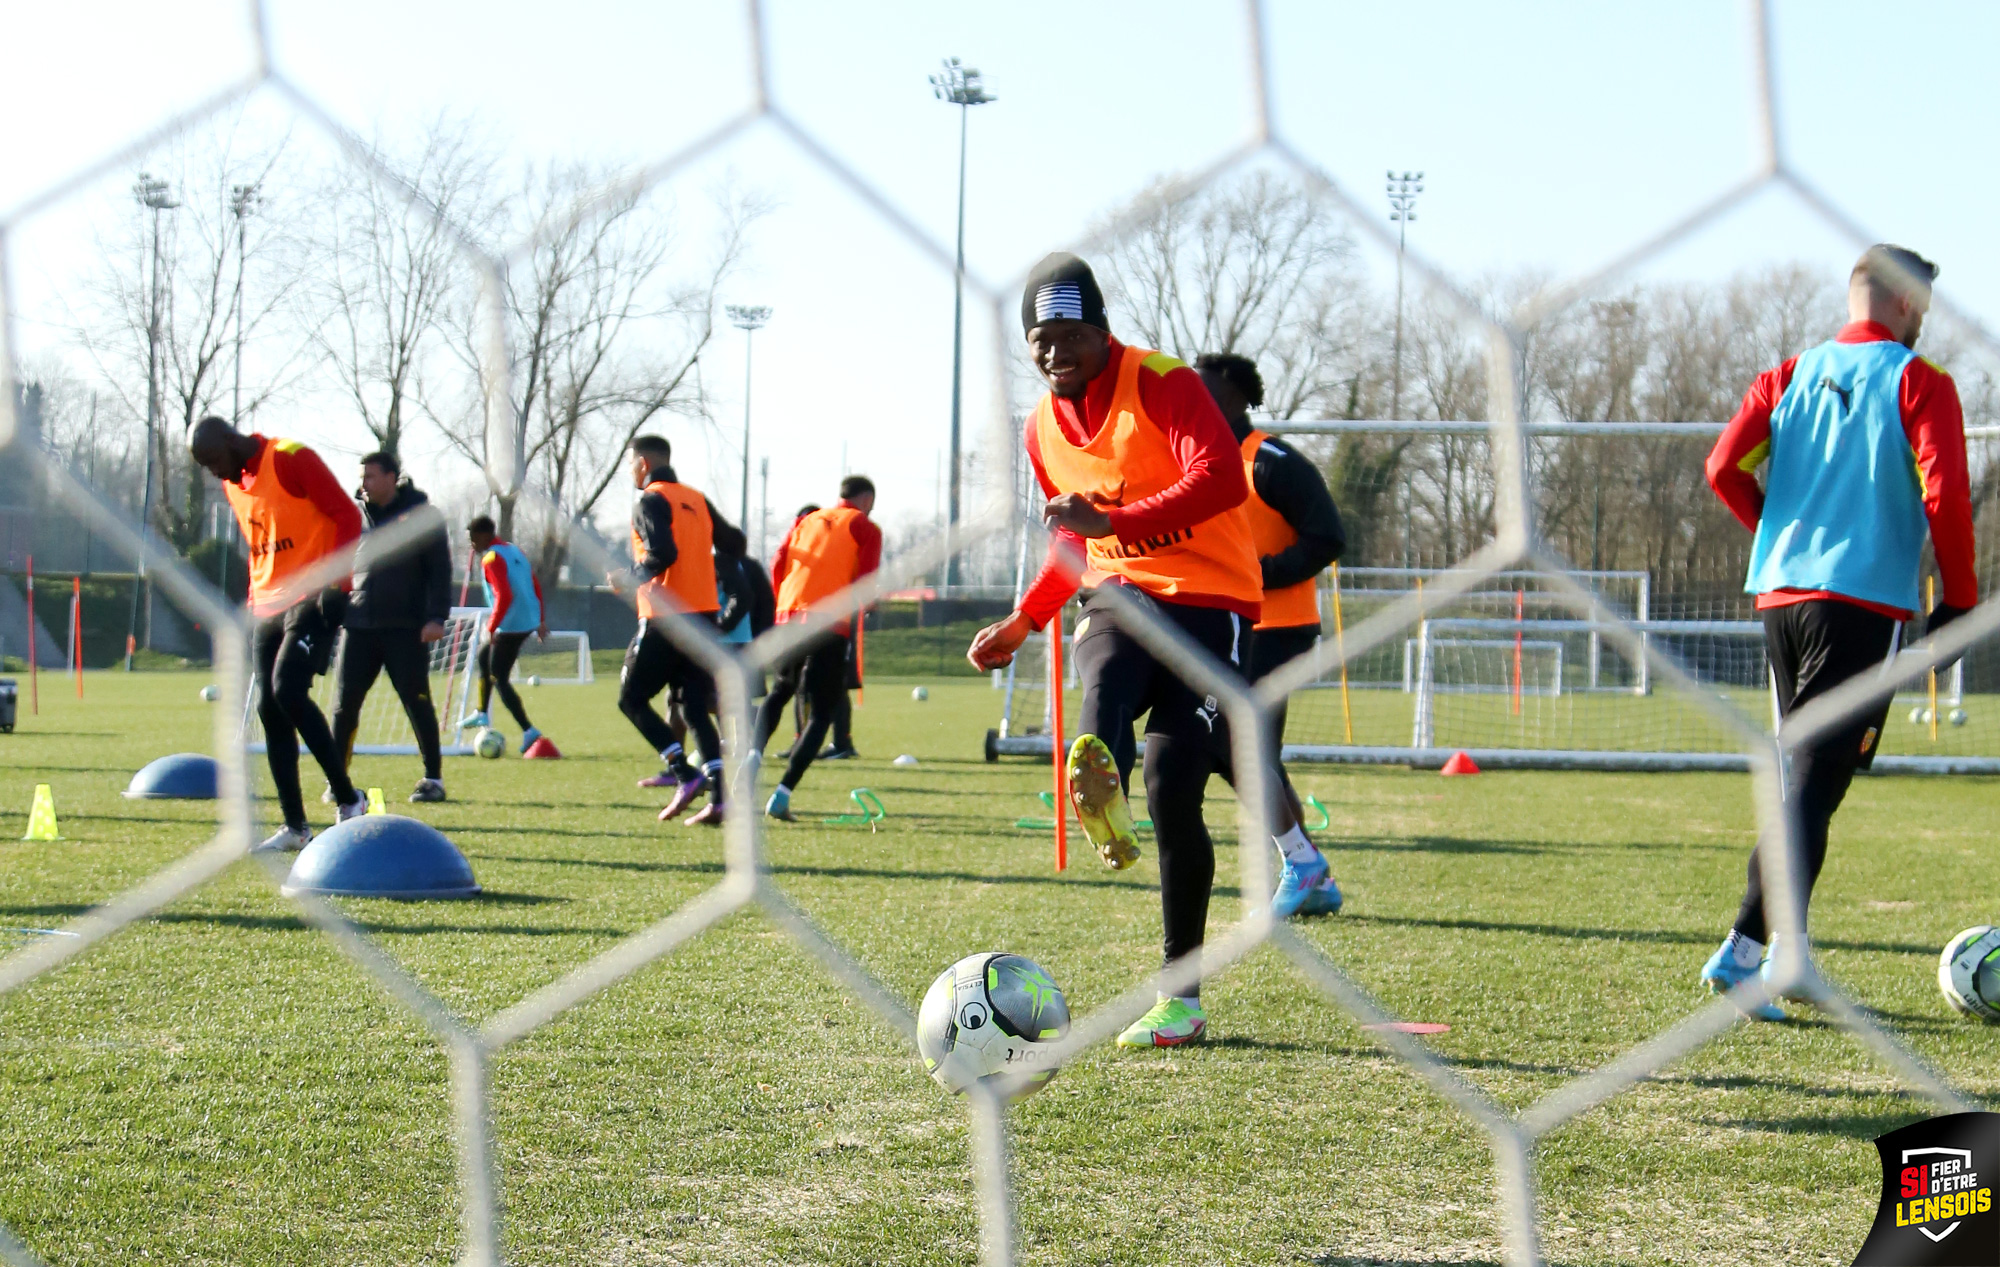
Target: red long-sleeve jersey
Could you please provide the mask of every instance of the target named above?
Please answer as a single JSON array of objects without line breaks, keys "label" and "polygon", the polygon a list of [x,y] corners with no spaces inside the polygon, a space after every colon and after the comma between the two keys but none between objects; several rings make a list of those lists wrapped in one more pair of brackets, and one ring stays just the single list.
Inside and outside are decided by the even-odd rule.
[{"label": "red long-sleeve jersey", "polygon": [[[1196,371],[1182,365],[1162,375],[1143,373],[1137,378],[1141,404],[1166,435],[1182,473],[1179,481],[1157,494],[1108,512],[1114,536],[1124,545],[1190,528],[1245,502],[1250,491],[1235,437]],[[1036,630],[1043,628],[1080,586],[1085,540],[1067,529],[1057,530],[1042,568],[1018,604]],[[1066,438],[1082,446],[1104,426],[1115,391],[1123,344],[1109,337],[1106,369],[1090,382],[1080,400],[1053,398],[1053,413]],[[1032,468],[1046,497],[1060,494],[1045,472],[1032,413],[1025,428],[1024,442]],[[1190,606],[1220,607],[1254,620],[1258,611],[1227,597],[1186,594],[1175,600]]]},{"label": "red long-sleeve jersey", "polygon": [[[1902,422],[1922,481],[1922,496],[1943,588],[1942,602],[1967,609],[1978,602],[1973,525],[1961,403],[1952,380],[1944,370],[1922,357],[1913,357],[1903,371],[1899,399]],[[1758,376],[1708,457],[1705,473],[1713,490],[1745,527],[1756,532],[1765,496],[1753,473],[1769,450],[1771,415],[1791,380],[1797,356]],[[1911,612],[1831,592],[1782,589],[1758,595],[1758,610],[1818,599],[1837,599],[1904,621]],[[1844,343],[1892,341],[1892,334],[1879,323],[1862,321],[1846,324],[1835,338]]]}]

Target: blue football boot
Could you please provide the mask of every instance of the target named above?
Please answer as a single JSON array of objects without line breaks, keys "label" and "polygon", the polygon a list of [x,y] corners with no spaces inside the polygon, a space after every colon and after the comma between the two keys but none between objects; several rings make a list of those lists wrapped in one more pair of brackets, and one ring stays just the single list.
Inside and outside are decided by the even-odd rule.
[{"label": "blue football boot", "polygon": [[1305,916],[1335,915],[1342,909],[1344,898],[1338,884],[1329,872],[1309,893],[1305,901],[1299,908],[1299,914]]},{"label": "blue football boot", "polygon": [[[1733,951],[1726,943],[1712,955],[1701,971],[1701,979],[1713,994],[1728,993],[1750,978],[1761,974],[1762,966],[1744,967],[1737,964]],[[1774,1001],[1743,1009],[1753,1019],[1767,1021],[1784,1020],[1784,1014]]]},{"label": "blue football boot", "polygon": [[1329,874],[1329,866],[1323,855],[1316,854],[1312,862],[1301,863],[1284,862],[1280,881],[1271,901],[1273,918],[1286,919],[1298,914],[1318,886]]}]

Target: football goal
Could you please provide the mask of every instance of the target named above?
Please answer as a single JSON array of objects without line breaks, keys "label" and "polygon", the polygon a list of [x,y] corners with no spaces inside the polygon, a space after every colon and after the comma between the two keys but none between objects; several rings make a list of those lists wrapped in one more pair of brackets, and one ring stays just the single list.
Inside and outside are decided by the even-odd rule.
[{"label": "football goal", "polygon": [[591,656],[591,646],[587,632],[574,630],[550,630],[546,638],[530,638],[524,643],[511,676],[515,684],[533,686],[589,684],[595,680]]},{"label": "football goal", "polygon": [[[444,637],[430,645],[431,696],[438,716],[444,756],[473,756],[472,744],[458,742],[457,720],[475,706],[478,676],[477,653],[484,640],[485,608],[452,607]],[[363,755],[416,755],[418,751],[414,734],[401,703],[385,674],[377,679],[364,702],[354,752]],[[247,750],[258,754],[267,750],[256,708],[256,689],[253,683],[244,707],[243,728]],[[339,644],[328,672],[315,681],[314,698],[331,721],[337,685],[331,665],[338,665]],[[577,661],[573,657],[561,663],[574,673]],[[582,664],[588,668],[587,638]]]}]

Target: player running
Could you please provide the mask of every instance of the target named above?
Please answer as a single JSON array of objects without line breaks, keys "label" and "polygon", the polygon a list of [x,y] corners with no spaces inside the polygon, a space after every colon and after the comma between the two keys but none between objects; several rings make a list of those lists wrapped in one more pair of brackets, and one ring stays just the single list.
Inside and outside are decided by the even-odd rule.
[{"label": "player running", "polygon": [[[439,725],[430,691],[430,645],[444,638],[450,605],[451,555],[445,522],[424,493],[402,476],[397,458],[379,451],[361,460],[360,501],[369,529],[356,545],[352,591],[334,674],[337,691],[332,727],[336,747],[350,766],[364,698],[385,669],[412,727],[424,772],[408,799],[414,803],[444,802]],[[392,551],[377,549],[377,533],[401,520],[406,530],[418,525],[415,538]]]},{"label": "player running", "polygon": [[[876,495],[873,483],[864,476],[852,475],[842,479],[838,504],[799,516],[773,560],[771,576],[777,597],[777,622],[800,620],[817,604],[878,570],[883,535],[869,517]],[[761,705],[757,721],[756,752],[760,755],[794,696],[802,692],[809,703],[809,722],[795,741],[786,770],[764,809],[770,817],[793,822],[789,798],[820,751],[846,691],[851,619],[842,619],[811,637],[778,666],[776,681]]]},{"label": "player running", "polygon": [[[1048,559],[1014,613],[977,634],[967,656],[981,671],[1004,666],[1030,633],[1054,619],[1081,582],[1086,588],[1072,653],[1084,693],[1079,732],[1067,758],[1073,802],[1086,833],[1108,867],[1129,867],[1139,854],[1125,793],[1134,757],[1133,724],[1146,713],[1146,797],[1159,846],[1165,958],[1169,964],[1197,953],[1204,942],[1215,852],[1201,815],[1206,782],[1217,758],[1226,760],[1226,726],[1214,697],[1204,698],[1154,658],[1107,599],[1111,585],[1240,673],[1262,596],[1256,553],[1240,507],[1249,492],[1242,461],[1226,424],[1195,372],[1170,355],[1124,345],[1110,335],[1102,294],[1088,265],[1072,255],[1052,254],[1035,266],[1022,299],[1022,321],[1033,362],[1049,388],[1027,422],[1024,445],[1048,501],[1043,517],[1056,530]],[[1183,996],[1165,998],[1117,1039],[1121,1046],[1174,1046],[1200,1037],[1207,1023],[1196,984]]]},{"label": "player running", "polygon": [[249,548],[253,670],[270,771],[285,825],[256,848],[299,851],[311,840],[298,773],[298,744],[303,740],[326,776],[342,821],[366,812],[366,801],[354,788],[324,716],[311,696],[312,679],[327,669],[346,604],[345,582],[304,584],[301,575],[326,559],[344,559],[361,533],[361,512],[317,454],[297,441],[240,433],[219,417],[208,416],[196,423],[189,440],[192,459],[220,481]]},{"label": "player running", "polygon": [[[1261,613],[1250,644],[1248,677],[1254,682],[1315,647],[1322,631],[1316,577],[1340,556],[1346,541],[1338,510],[1318,469],[1292,446],[1251,426],[1249,408],[1263,405],[1264,384],[1253,360],[1235,354],[1204,354],[1196,358],[1196,370],[1238,442],[1251,489],[1243,510],[1260,564],[1263,591]],[[1280,762],[1278,771],[1285,803],[1274,824],[1285,865],[1271,907],[1276,917],[1337,913],[1344,901],[1325,858],[1304,832],[1301,802]],[[1282,747],[1287,705],[1280,700],[1273,719],[1273,751]],[[1231,778],[1226,762],[1219,771]]]},{"label": "player running", "polygon": [[[668,822],[706,789],[710,803],[684,821],[689,825],[719,825],[723,817],[722,745],[710,713],[715,686],[707,670],[676,646],[655,623],[679,613],[713,625],[719,606],[713,550],[740,555],[747,544],[741,531],[728,523],[702,493],[679,482],[671,466],[671,444],[661,436],[641,435],[630,442],[630,474],[639,494],[631,517],[632,570],[606,574],[614,588],[636,590],[639,627],[624,659],[618,706],[664,761],[667,770],[639,782],[642,787],[674,786],[676,791],[659,818]],[[702,763],[699,771],[692,767],[666,721],[651,701],[669,686],[677,690]]]},{"label": "player running", "polygon": [[[1937,267],[1908,249],[1880,243],[1864,252],[1850,274],[1847,323],[1834,338],[1758,376],[1706,462],[1708,482],[1739,520],[1755,533],[1746,591],[1758,595],[1779,718],[1861,674],[1879,671],[1897,652],[1901,625],[1919,609],[1918,582],[1927,527],[1941,578],[1944,599],[1928,616],[1932,634],[1977,604],[1973,523],[1960,399],[1950,375],[1915,352]],[[1807,901],[1825,860],[1830,823],[1856,772],[1871,765],[1893,695],[1887,688],[1858,717],[1791,752],[1784,776],[1784,807],[1801,847]],[[1761,970],[1770,936],[1760,867],[1753,851],[1745,894],[1734,927],[1700,974],[1713,991],[1727,991]],[[1774,1002],[1756,1009],[1758,1020],[1782,1019]],[[1768,462],[1762,489],[1753,472]]]},{"label": "player running", "polygon": [[458,722],[460,729],[490,726],[489,708],[496,688],[505,707],[521,728],[520,750],[525,753],[542,734],[531,722],[510,677],[523,646],[530,636],[546,640],[548,629],[538,577],[525,554],[510,542],[499,539],[493,518],[480,514],[467,523],[467,532],[473,555],[478,561],[489,614],[486,623],[486,640],[476,656],[480,675],[478,709]]}]

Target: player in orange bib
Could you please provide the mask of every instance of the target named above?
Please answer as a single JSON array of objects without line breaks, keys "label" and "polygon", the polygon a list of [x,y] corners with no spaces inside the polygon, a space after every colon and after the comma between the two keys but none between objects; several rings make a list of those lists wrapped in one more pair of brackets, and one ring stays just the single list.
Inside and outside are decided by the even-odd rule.
[{"label": "player in orange bib", "polygon": [[[866,476],[850,475],[842,481],[837,505],[800,514],[772,562],[772,580],[776,593],[776,620],[781,623],[805,618],[816,605],[878,570],[881,552],[882,533],[869,517],[875,501],[875,487]],[[785,772],[766,805],[767,815],[791,822],[790,796],[820,751],[820,745],[835,722],[847,688],[851,620],[842,619],[810,639],[779,666],[774,686],[759,710],[756,743],[760,755],[794,696],[803,694],[809,706],[809,721],[796,740]]]},{"label": "player in orange bib", "polygon": [[[713,552],[739,556],[746,546],[742,531],[728,523],[702,493],[679,482],[671,466],[671,444],[661,436],[641,435],[630,442],[630,474],[639,493],[631,519],[632,570],[607,574],[614,588],[635,590],[639,625],[621,668],[619,708],[666,764],[665,772],[640,781],[640,786],[673,786],[676,790],[659,818],[670,821],[706,789],[710,803],[686,820],[689,825],[718,825],[723,815],[722,746],[711,715],[715,687],[709,672],[666,637],[661,623],[677,613],[712,625],[720,606]],[[677,694],[703,764],[698,771],[690,765],[670,726],[653,705],[653,699],[670,686]]]},{"label": "player in orange bib", "polygon": [[[1315,647],[1322,633],[1317,576],[1340,556],[1346,541],[1338,510],[1318,469],[1292,446],[1253,427],[1247,413],[1264,402],[1264,385],[1253,360],[1235,354],[1202,354],[1194,366],[1238,442],[1252,491],[1243,508],[1259,561],[1263,591],[1262,612],[1251,643],[1249,678],[1254,682]],[[1339,911],[1343,900],[1326,860],[1303,832],[1300,800],[1280,765],[1289,823],[1277,835],[1285,870],[1273,899],[1273,913],[1279,916],[1329,914]],[[1274,713],[1274,747],[1282,747],[1287,706],[1281,702]]]},{"label": "player in orange bib", "polygon": [[[1214,871],[1214,848],[1201,816],[1206,782],[1217,761],[1227,761],[1227,728],[1216,699],[1197,692],[1156,659],[1112,604],[1113,586],[1237,672],[1243,670],[1263,596],[1257,556],[1242,510],[1249,482],[1226,423],[1195,372],[1171,355],[1125,346],[1110,335],[1102,294],[1087,264],[1073,256],[1055,253],[1037,264],[1023,295],[1022,320],[1033,362],[1049,388],[1027,422],[1025,448],[1048,501],[1043,516],[1056,532],[1048,560],[1014,612],[975,637],[967,656],[982,671],[1006,664],[1031,632],[1046,625],[1081,584],[1085,595],[1072,653],[1084,693],[1077,738],[1066,759],[1078,818],[1108,866],[1129,867],[1138,852],[1125,797],[1134,758],[1133,724],[1146,716],[1145,782],[1159,852],[1165,959],[1170,963],[1198,953],[1203,942]],[[1164,999],[1117,1039],[1124,1046],[1173,1046],[1200,1037],[1207,1023],[1196,985],[1180,996]]]},{"label": "player in orange bib", "polygon": [[[283,827],[257,848],[299,851],[311,840],[298,774],[298,746],[302,739],[327,778],[342,822],[365,811],[366,803],[351,782],[341,750],[311,693],[313,678],[327,671],[347,604],[347,564],[362,525],[361,512],[317,454],[299,442],[238,432],[219,416],[200,419],[189,438],[192,459],[220,481],[250,550],[253,669],[268,764],[284,818]],[[337,576],[319,575],[315,566],[330,558],[344,559]]]}]

